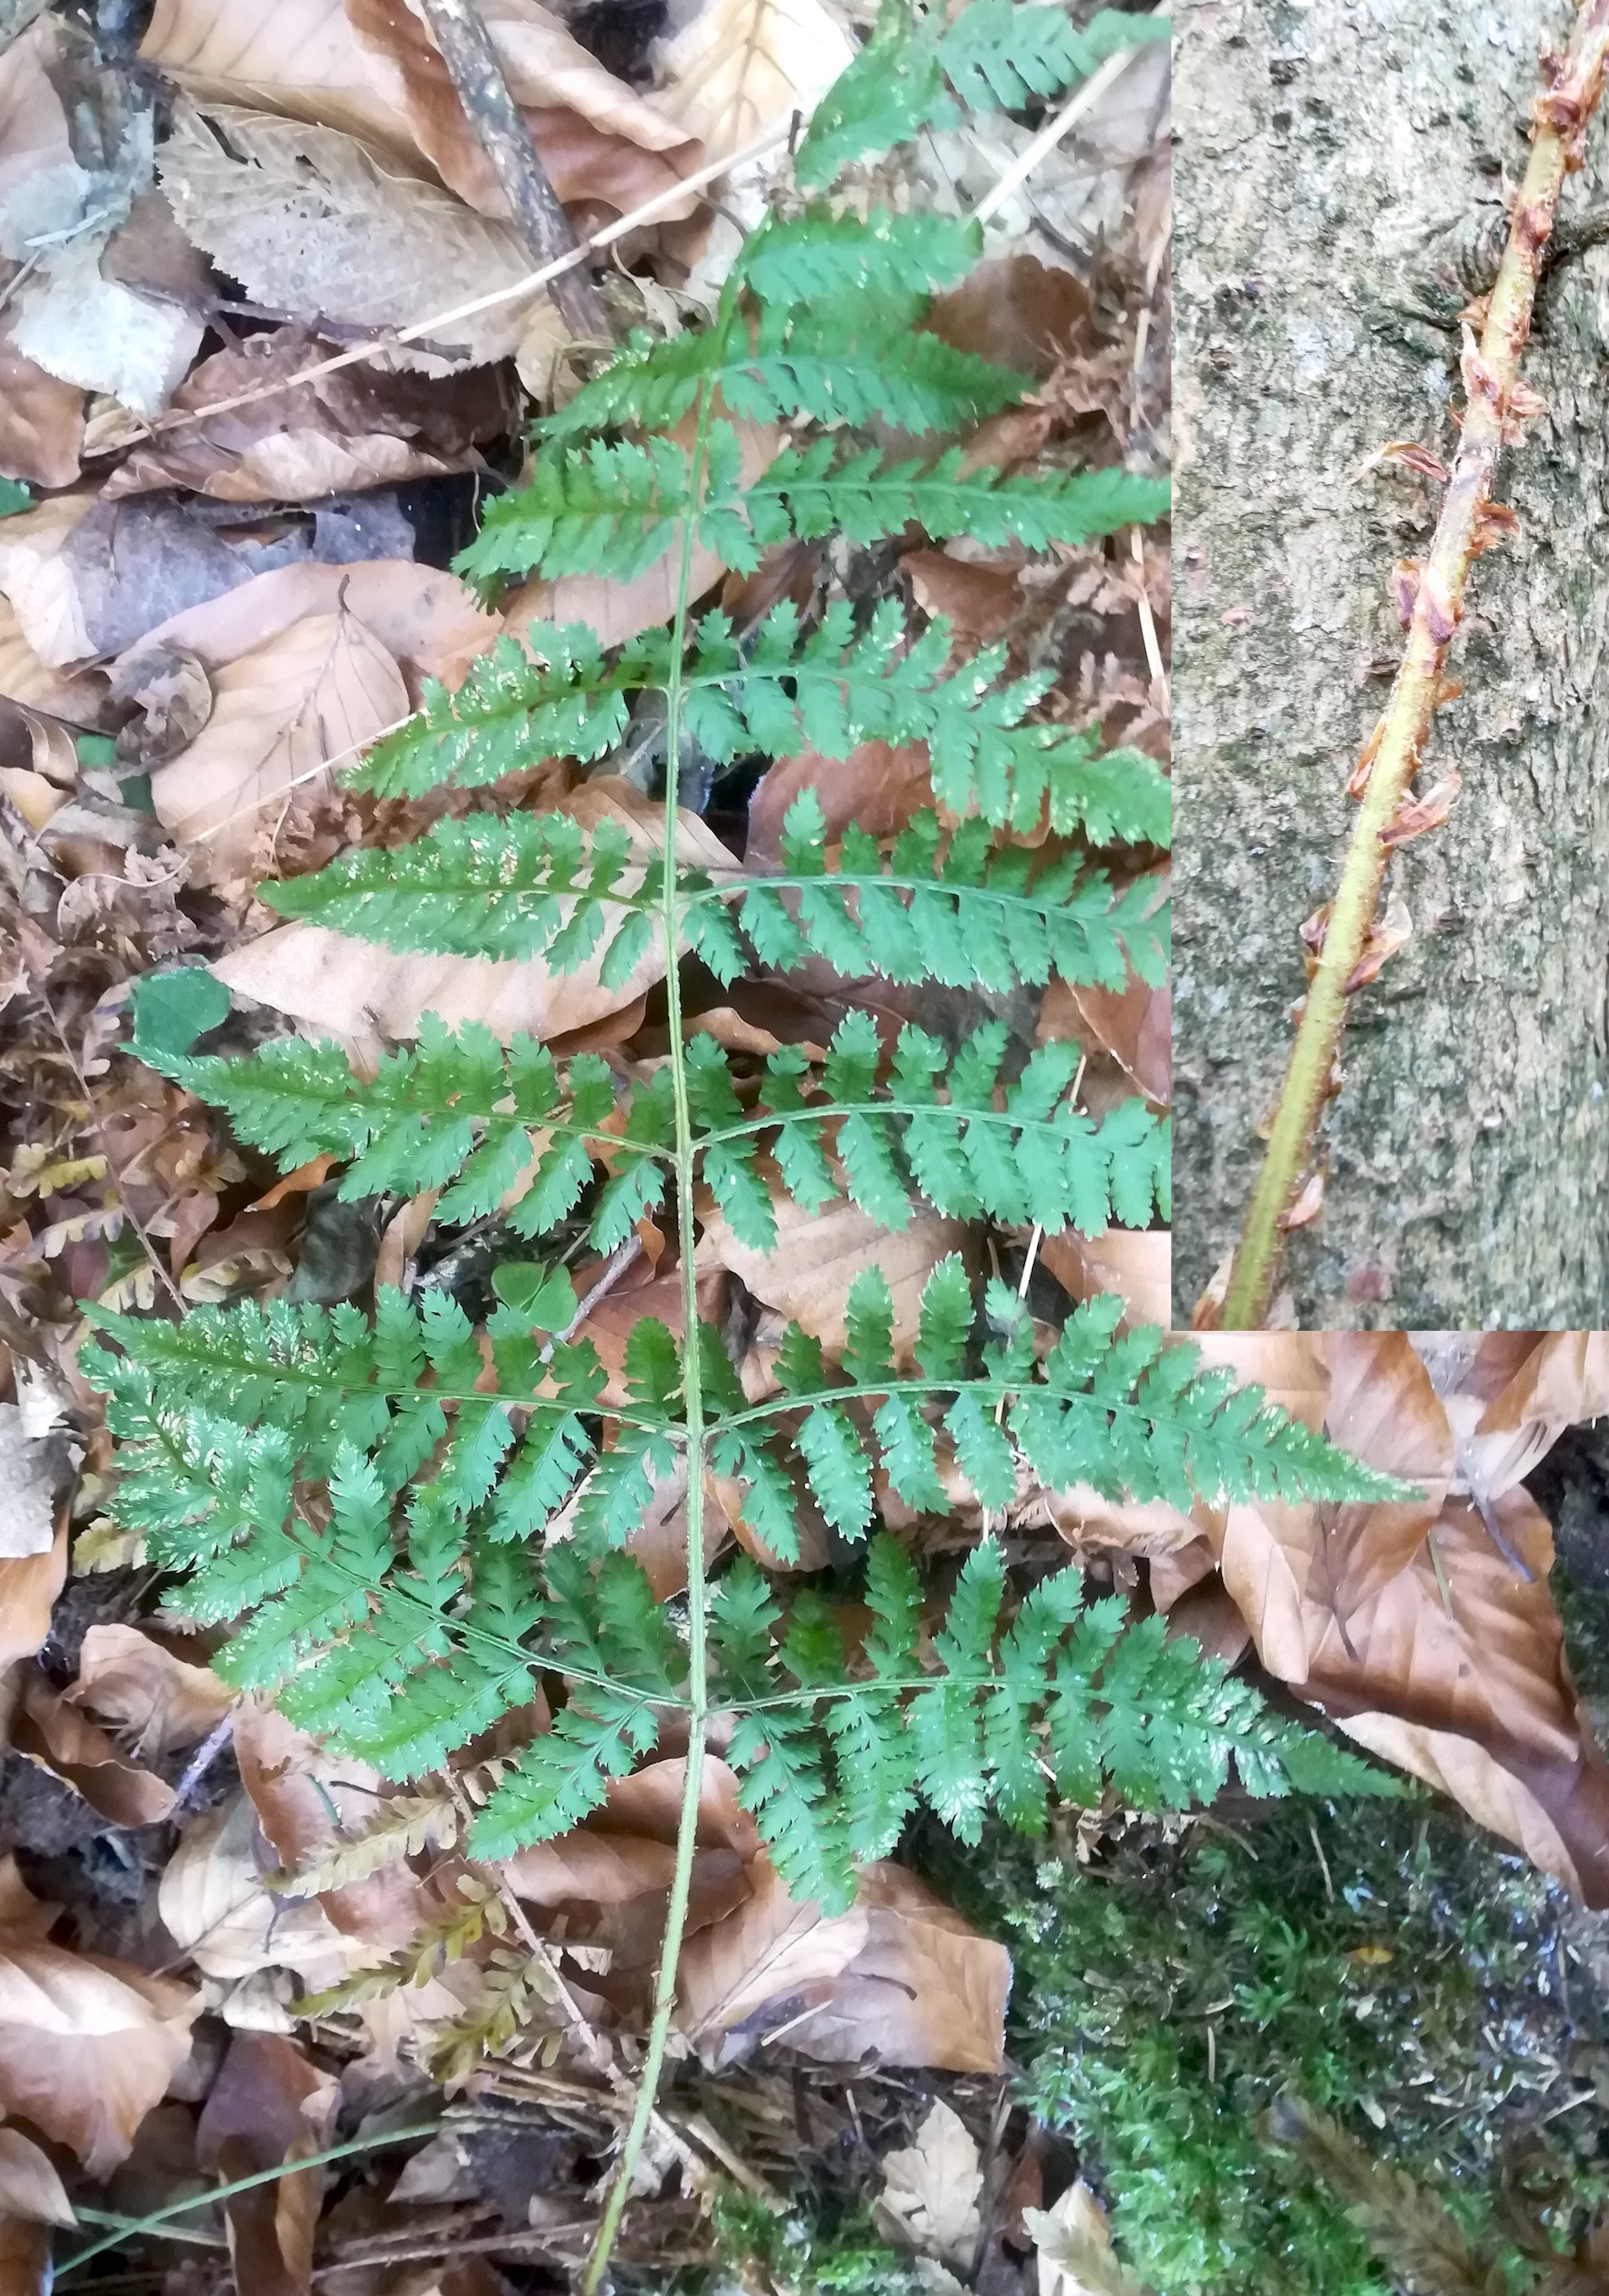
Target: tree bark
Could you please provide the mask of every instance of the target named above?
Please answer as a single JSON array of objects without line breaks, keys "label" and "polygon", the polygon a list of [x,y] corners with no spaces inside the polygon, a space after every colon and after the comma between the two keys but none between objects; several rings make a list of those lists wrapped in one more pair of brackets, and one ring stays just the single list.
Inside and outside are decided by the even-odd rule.
[{"label": "tree bark", "polygon": [[[1176,69],[1178,472],[1177,577],[1176,1316],[1181,1321],[1235,1236],[1292,1038],[1287,1010],[1304,988],[1297,928],[1334,889],[1352,803],[1343,791],[1401,650],[1390,568],[1421,553],[1436,510],[1421,480],[1358,466],[1388,439],[1416,439],[1450,460],[1458,308],[1490,283],[1510,192],[1523,171],[1539,48],[1568,35],[1569,0],[1453,10],[1419,0],[1199,0],[1181,15]],[[1327,1118],[1329,1185],[1321,1219],[1292,1237],[1285,1276],[1304,1327],[1604,1326],[1609,1312],[1609,711],[1595,695],[1609,612],[1609,251],[1594,245],[1545,282],[1524,373],[1550,409],[1504,461],[1497,493],[1520,514],[1521,537],[1476,566],[1450,668],[1466,691],[1440,712],[1417,787],[1461,768],[1464,791],[1448,824],[1400,851],[1387,887],[1410,912],[1415,937],[1359,1000],[1342,1048],[1344,1085]],[[1609,178],[1601,121],[1560,212],[1567,228]]]}]

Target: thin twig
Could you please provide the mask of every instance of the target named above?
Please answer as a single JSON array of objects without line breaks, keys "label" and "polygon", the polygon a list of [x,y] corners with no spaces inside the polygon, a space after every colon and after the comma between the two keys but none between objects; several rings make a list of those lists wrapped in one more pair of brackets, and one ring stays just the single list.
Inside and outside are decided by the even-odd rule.
[{"label": "thin twig", "polygon": [[231,1736],[234,1724],[233,1707],[212,1728],[186,1765],[175,1786],[175,1800],[168,1817],[174,1817],[186,1804],[214,1759]]},{"label": "thin twig", "polygon": [[[507,197],[516,229],[539,265],[579,252],[575,235],[508,85],[499,59],[473,0],[421,0],[423,14],[473,134]],[[548,283],[548,293],[574,335],[582,340],[608,343],[612,333],[603,299],[587,273],[578,268],[556,275]]]},{"label": "thin twig", "polygon": [[[1577,20],[1568,55],[1543,58],[1544,92],[1536,99],[1531,157],[1513,208],[1506,249],[1489,299],[1479,347],[1466,332],[1462,365],[1466,397],[1460,441],[1429,554],[1412,603],[1405,650],[1384,716],[1361,756],[1350,786],[1361,801],[1301,1015],[1298,1032],[1234,1262],[1219,1321],[1226,1330],[1261,1327],[1277,1283],[1288,1214],[1305,1176],[1323,1107],[1340,1085],[1335,1063],[1351,1000],[1378,969],[1379,955],[1366,960],[1384,875],[1393,848],[1444,818],[1444,805],[1406,802],[1442,692],[1442,666],[1461,618],[1465,589],[1474,559],[1515,521],[1490,504],[1501,447],[1518,439],[1520,418],[1541,411],[1541,403],[1520,383],[1520,362],[1564,175],[1580,164],[1580,142],[1601,94],[1609,37],[1609,0],[1588,0]],[[1457,776],[1441,792],[1450,805]]]}]

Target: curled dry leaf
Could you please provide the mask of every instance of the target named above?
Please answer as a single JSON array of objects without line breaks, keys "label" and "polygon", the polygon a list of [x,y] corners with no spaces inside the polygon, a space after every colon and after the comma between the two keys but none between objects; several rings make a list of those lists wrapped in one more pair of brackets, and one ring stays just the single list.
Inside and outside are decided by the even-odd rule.
[{"label": "curled dry leaf", "polygon": [[1233,1364],[1242,1380],[1260,1383],[1274,1400],[1371,1464],[1424,1485],[1424,1499],[1386,1505],[1238,1504],[1206,1520],[1227,1589],[1246,1619],[1265,1666],[1286,1681],[1301,1681],[1332,1628],[1345,1641],[1357,1606],[1410,1563],[1440,1510],[1453,1465],[1451,1435],[1424,1366],[1404,1334],[1311,1334],[1225,1335],[1202,1343],[1207,1362]]},{"label": "curled dry leaf", "polygon": [[13,1560],[0,1560],[0,1669],[40,1649],[49,1631],[53,1606],[65,1582],[68,1559],[68,1529],[64,1520],[57,1529],[49,1551]]},{"label": "curled dry leaf", "polygon": [[782,870],[781,832],[788,809],[804,789],[812,789],[822,806],[829,840],[837,840],[852,822],[880,839],[895,837],[920,809],[933,803],[929,757],[925,742],[893,746],[880,740],[857,745],[846,759],[826,759],[812,750],[770,764],[750,800],[746,857],[751,868]]},{"label": "curled dry leaf", "polygon": [[[281,1870],[290,1874],[336,1843],[338,1834],[358,1833],[374,1815],[381,1783],[378,1773],[356,1759],[332,1757],[265,1704],[248,1697],[235,1711],[234,1740],[242,1781]],[[365,1957],[382,1956],[409,1941],[434,1902],[405,1865],[397,1863],[357,1882],[322,1893],[317,1902],[341,1932],[361,1942]]]},{"label": "curled dry leaf", "polygon": [[1490,1503],[1503,1538],[1533,1574],[1529,1582],[1504,1558],[1474,1506],[1449,1503],[1415,1561],[1350,1619],[1350,1652],[1333,1633],[1316,1652],[1312,1672],[1296,1691],[1333,1714],[1349,1735],[1455,1795],[1477,1820],[1508,1839],[1592,1906],[1609,1905],[1609,1769],[1581,1714],[1564,1656],[1562,1627],[1545,1581],[1552,1559],[1552,1529],[1525,1491],[1515,1488]]},{"label": "curled dry leaf", "polygon": [[[227,502],[312,501],[324,496],[478,468],[475,444],[516,429],[519,415],[497,370],[444,380],[378,372],[367,365],[347,369],[160,436],[135,451],[112,474],[104,491],[107,498],[174,485]],[[246,340],[202,361],[175,395],[175,411],[199,411],[268,382],[293,377],[323,356],[323,347],[305,330],[288,328]]]},{"label": "curled dry leaf", "polygon": [[197,1995],[168,1979],[149,1976],[122,1962],[55,1947],[45,1935],[53,1913],[29,1897],[9,1858],[0,1865],[0,2109],[32,2122],[45,2136],[72,2148],[92,2177],[103,2177],[127,2156],[142,2118],[160,2098],[190,2050],[190,2029],[200,2005]]},{"label": "curled dry leaf", "polygon": [[169,1815],[175,1801],[173,1787],[119,1753],[107,1734],[65,1700],[34,1661],[22,1661],[10,1726],[10,1744],[16,1752],[75,1790],[94,1811],[118,1827],[137,1827],[160,1822]]},{"label": "curled dry leaf", "polygon": [[350,755],[409,714],[408,693],[395,659],[355,613],[342,607],[331,615],[311,616],[216,673],[210,717],[193,744],[151,777],[152,803],[158,817],[179,844],[190,847],[198,882],[217,883],[265,870],[254,866],[260,833],[293,796],[306,805],[333,786],[317,769],[326,759]]},{"label": "curled dry leaf", "polygon": [[[157,154],[160,180],[185,232],[259,302],[312,321],[324,316],[382,330],[408,326],[422,316],[516,284],[531,268],[529,256],[513,226],[474,213],[450,193],[419,177],[417,162],[381,152],[335,130],[216,103],[202,111],[183,103],[176,107],[173,133]],[[451,324],[436,352],[405,346],[389,349],[374,364],[439,374],[512,356],[523,334],[529,296],[522,294]]]},{"label": "curled dry leaf", "polygon": [[[196,2131],[197,2161],[221,2181],[229,2182],[305,2158],[327,2145],[340,2094],[333,2078],[313,2065],[298,2044],[276,2034],[236,2031],[207,2099]],[[314,2235],[323,2198],[325,2170],[308,2167],[233,2195],[224,2204],[236,2296],[306,2296],[311,2279]]]},{"label": "curled dry leaf", "polygon": [[879,2062],[997,2073],[1003,2063],[1003,2020],[1011,1966],[1005,1948],[981,1936],[901,1867],[883,1861],[860,1869],[856,1903],[848,1913],[824,1919],[816,1903],[795,1904],[763,1857],[752,1867],[753,1893],[743,1905],[691,1939],[678,1967],[678,2021],[707,2063],[718,2066],[741,2058],[785,2024],[788,2046],[826,2062],[857,2062],[869,2053]]},{"label": "curled dry leaf", "polygon": [[178,1948],[204,1976],[230,1984],[269,1968],[291,1968],[310,1988],[336,1981],[349,1965],[343,1940],[316,1900],[279,1901],[265,1886],[253,1803],[241,1792],[222,1808],[191,1824],[161,1874],[158,1903],[163,1923]]},{"label": "curled dry leaf", "polygon": [[434,676],[450,687],[458,685],[470,661],[490,646],[499,633],[500,622],[482,611],[465,586],[447,572],[406,562],[385,559],[338,565],[306,563],[271,570],[159,625],[113,666],[121,681],[141,674],[150,657],[160,649],[183,649],[213,676],[250,653],[269,645],[304,619],[349,611],[403,668],[415,701],[421,678]]},{"label": "curled dry leaf", "polygon": [[[399,0],[283,0],[244,26],[229,0],[158,0],[140,53],[200,100],[267,111],[386,147],[421,177],[431,168],[462,199],[488,217],[506,217],[509,209],[420,16]],[[699,160],[684,131],[599,64],[537,0],[483,0],[479,10],[561,201],[596,201],[622,213],[669,188]]]},{"label": "curled dry leaf", "polygon": [[99,1622],[86,1629],[81,1647],[78,1677],[64,1696],[131,1736],[139,1753],[150,1758],[188,1747],[203,1739],[234,1705],[236,1695],[208,1666],[189,1663],[138,1628]]},{"label": "curled dry leaf", "polygon": [[43,2151],[19,2130],[0,2128],[0,2218],[21,2218],[27,2222],[71,2227],[78,2222],[55,2167]]},{"label": "curled dry leaf", "polygon": [[1589,1737],[1564,1655],[1563,1631],[1547,1585],[1552,1533],[1527,1493],[1506,1479],[1531,1467],[1573,1411],[1596,1406],[1604,1358],[1581,1335],[1484,1335],[1330,1333],[1214,1336],[1203,1343],[1209,1359],[1230,1362],[1356,1456],[1424,1485],[1422,1501],[1369,1507],[1242,1505],[1200,1519],[1263,1664],[1372,1750],[1451,1792],[1474,1815],[1595,1904],[1609,1903],[1609,1767]]},{"label": "curled dry leaf", "polygon": [[984,2178],[977,2145],[959,2116],[942,2099],[935,2101],[908,2146],[887,2153],[881,2163],[883,2183],[880,2208],[896,2219],[912,2247],[965,2269],[970,2268],[982,2228],[979,2205]]},{"label": "curled dry leaf", "polygon": [[[478,9],[549,179],[562,202],[596,202],[622,215],[672,190],[678,178],[701,164],[697,131],[670,118],[662,105],[637,95],[573,38],[557,16],[535,0],[479,0]],[[419,13],[402,0],[346,0],[345,12],[378,82],[398,101],[414,142],[450,187],[482,214],[505,218],[509,203]],[[695,202],[692,197],[666,210],[668,217],[690,214]]]},{"label": "curled dry leaf", "polygon": [[903,1231],[891,1234],[848,1200],[812,1213],[788,1198],[773,1201],[778,1238],[774,1250],[763,1253],[740,1242],[723,1217],[709,1206],[697,1252],[700,1269],[721,1267],[735,1274],[758,1299],[793,1319],[833,1353],[847,1344],[845,1299],[855,1275],[874,1266],[882,1268],[893,1299],[895,1349],[903,1360],[915,1339],[921,1289],[933,1267],[949,1253],[966,1250],[970,1235],[965,1226],[930,1211],[918,1211]]},{"label": "curled dry leaf", "polygon": [[655,59],[661,83],[656,107],[687,135],[700,139],[710,160],[729,157],[795,111],[808,118],[822,95],[857,53],[838,20],[817,0],[707,0],[659,50]]},{"label": "curled dry leaf", "polygon": [[[1171,1094],[1170,996],[1167,986],[1151,987],[1131,974],[1122,991],[1108,990],[1092,983],[1075,987],[1058,979],[1051,983],[1042,1002],[1037,1034],[1038,1042],[1073,1039],[1088,1049],[1098,1048],[1110,1054],[1148,1099],[1163,1107],[1170,1105]],[[1166,879],[1158,879],[1159,898],[1164,897]]]},{"label": "curled dry leaf", "polygon": [[1051,2210],[1023,2209],[1023,2222],[1038,2251],[1038,2296],[1152,2296],[1152,2292],[1121,2263],[1114,2253],[1105,2212],[1081,2178],[1065,2191]]},{"label": "curled dry leaf", "polygon": [[1531,1473],[1567,1425],[1597,1417],[1609,1408],[1609,1333],[1595,1332],[1556,1332],[1419,1333],[1415,1340],[1452,1428],[1457,1446],[1454,1491],[1468,1491],[1480,1505],[1491,1500]]},{"label": "curled dry leaf", "polygon": [[29,644],[10,599],[0,594],[0,696],[84,728],[97,729],[111,722],[109,683],[98,670],[65,673],[45,662]]},{"label": "curled dry leaf", "polygon": [[18,350],[7,329],[0,329],[0,475],[49,488],[70,487],[78,476],[84,433],[83,390],[49,373]]},{"label": "curled dry leaf", "polygon": [[211,714],[214,691],[206,668],[196,654],[166,642],[148,639],[140,644],[124,672],[113,676],[114,690],[119,699],[134,706],[141,713],[119,729],[115,749],[119,762],[150,770],[171,758],[197,738]]},{"label": "curled dry leaf", "polygon": [[[78,594],[61,555],[75,527],[93,510],[96,497],[93,489],[84,486],[48,498],[0,521],[0,589],[10,603],[24,644],[39,661],[51,668],[85,660],[97,651],[86,622]],[[15,698],[27,701],[33,697],[19,693]]]}]

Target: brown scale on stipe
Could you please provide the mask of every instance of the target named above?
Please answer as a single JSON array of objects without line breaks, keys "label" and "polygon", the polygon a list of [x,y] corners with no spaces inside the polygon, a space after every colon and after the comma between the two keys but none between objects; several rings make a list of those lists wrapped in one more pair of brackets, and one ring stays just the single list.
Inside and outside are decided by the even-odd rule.
[{"label": "brown scale on stipe", "polygon": [[1602,94],[1609,42],[1609,0],[1580,0],[1568,50],[1544,54],[1526,172],[1501,228],[1505,246],[1494,277],[1468,280],[1460,366],[1465,404],[1451,416],[1459,434],[1450,469],[1431,448],[1395,439],[1371,456],[1366,469],[1392,462],[1445,487],[1433,537],[1422,559],[1398,562],[1391,586],[1406,639],[1386,714],[1366,743],[1347,785],[1359,806],[1335,895],[1301,929],[1309,988],[1301,1004],[1297,1036],[1221,1305],[1215,1295],[1201,1312],[1228,1329],[1258,1327],[1268,1311],[1287,1230],[1316,1215],[1317,1127],[1336,1084],[1338,1047],[1352,1004],[1405,940],[1408,929],[1377,914],[1386,871],[1396,849],[1446,823],[1461,785],[1455,768],[1416,798],[1411,791],[1436,711],[1457,687],[1445,676],[1444,659],[1462,620],[1465,584],[1478,558],[1517,530],[1515,515],[1490,499],[1502,450],[1521,444],[1524,424],[1545,413],[1544,401],[1520,376],[1519,361],[1530,332],[1537,283],[1547,263],[1563,180],[1581,164],[1586,130]]}]

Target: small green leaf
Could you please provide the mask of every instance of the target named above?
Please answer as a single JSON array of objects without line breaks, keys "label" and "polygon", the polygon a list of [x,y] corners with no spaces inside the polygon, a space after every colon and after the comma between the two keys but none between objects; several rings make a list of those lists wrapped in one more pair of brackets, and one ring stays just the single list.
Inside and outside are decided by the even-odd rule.
[{"label": "small green leaf", "polygon": [[532,1329],[547,1332],[564,1332],[574,1318],[578,1303],[571,1280],[562,1268],[547,1268],[532,1262],[505,1262],[493,1271],[492,1286],[499,1300],[525,1317]]},{"label": "small green leaf", "polygon": [[195,967],[144,975],[133,986],[135,1027],[133,1048],[137,1057],[148,1054],[160,1059],[184,1057],[200,1036],[220,1025],[230,1011],[230,993],[208,970]]}]

